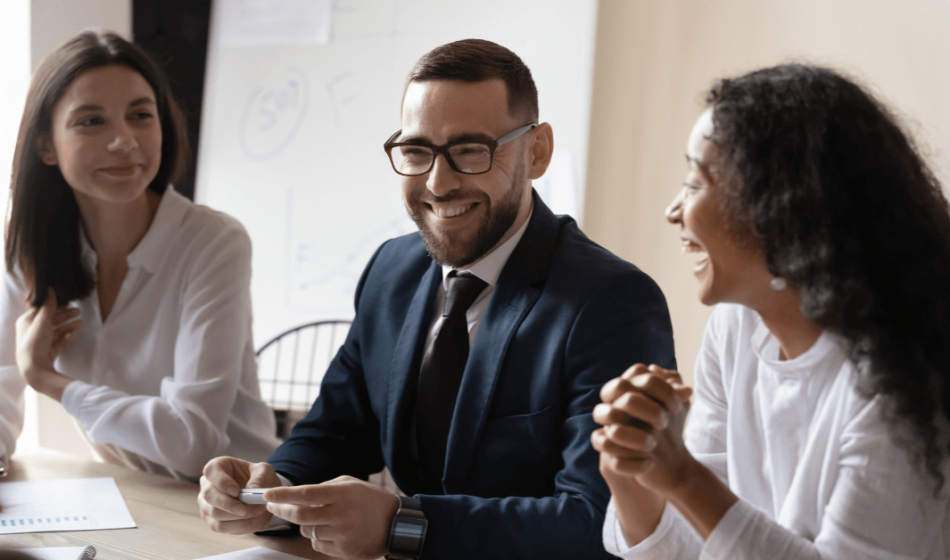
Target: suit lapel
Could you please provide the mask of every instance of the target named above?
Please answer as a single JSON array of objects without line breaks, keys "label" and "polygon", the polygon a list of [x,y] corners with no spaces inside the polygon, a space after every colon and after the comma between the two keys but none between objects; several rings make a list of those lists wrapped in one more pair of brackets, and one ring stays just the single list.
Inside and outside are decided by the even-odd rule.
[{"label": "suit lapel", "polygon": [[410,446],[410,431],[412,427],[412,406],[419,373],[422,345],[432,318],[437,291],[442,278],[441,267],[433,262],[424,275],[411,302],[394,349],[389,378],[389,394],[387,414],[387,440],[391,442],[391,446],[384,446],[384,453],[390,453],[387,463],[393,466],[393,472],[413,473],[417,470],[411,457]]},{"label": "suit lapel", "polygon": [[493,396],[511,338],[541,294],[543,282],[547,277],[560,229],[559,221],[534,192],[533,215],[524,235],[503,269],[488,307],[480,323],[476,337],[468,359],[460,388],[448,441],[444,482],[448,493],[453,482],[460,481],[466,476],[471,465],[485,425]]}]

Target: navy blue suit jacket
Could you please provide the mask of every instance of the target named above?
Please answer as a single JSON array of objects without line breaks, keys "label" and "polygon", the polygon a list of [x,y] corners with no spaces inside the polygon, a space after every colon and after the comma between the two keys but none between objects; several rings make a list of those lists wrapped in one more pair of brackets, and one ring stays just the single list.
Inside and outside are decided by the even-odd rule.
[{"label": "navy blue suit jacket", "polygon": [[388,241],[379,248],[362,275],[355,295],[356,317],[347,338],[325,375],[319,396],[307,417],[296,425],[291,436],[268,461],[296,484],[318,483],[344,474],[364,478],[387,465],[401,490],[418,498],[430,523],[422,558],[492,559],[505,558],[612,558],[603,549],[601,533],[609,491],[598,470],[598,456],[589,439],[596,427],[591,414],[604,384],[638,361],[675,368],[672,330],[664,297],[655,283],[644,273],[587,239],[569,216],[555,217],[535,194],[533,215],[524,235],[504,267],[479,328],[464,373],[449,434],[442,495],[418,494],[420,486],[408,439],[423,347],[443,273],[428,255],[418,233]]}]

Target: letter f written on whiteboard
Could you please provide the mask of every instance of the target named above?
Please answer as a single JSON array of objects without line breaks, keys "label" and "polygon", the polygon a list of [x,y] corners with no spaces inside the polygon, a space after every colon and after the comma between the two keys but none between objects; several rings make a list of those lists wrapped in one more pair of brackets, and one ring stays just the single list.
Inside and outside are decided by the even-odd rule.
[{"label": "letter f written on whiteboard", "polygon": [[354,73],[350,72],[345,72],[338,75],[329,81],[326,86],[327,91],[333,110],[334,125],[338,128],[342,126],[342,108],[358,99],[358,95],[348,93],[348,82]]}]

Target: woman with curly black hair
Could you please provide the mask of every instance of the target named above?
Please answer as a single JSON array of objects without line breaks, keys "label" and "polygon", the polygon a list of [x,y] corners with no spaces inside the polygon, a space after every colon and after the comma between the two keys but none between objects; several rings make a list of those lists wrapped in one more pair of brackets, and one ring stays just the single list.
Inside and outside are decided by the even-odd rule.
[{"label": "woman with curly black hair", "polygon": [[688,178],[666,215],[680,229],[684,251],[702,255],[695,269],[703,304],[720,304],[710,319],[696,367],[695,401],[685,436],[681,435],[691,391],[674,371],[638,364],[605,386],[594,417],[602,426],[591,439],[601,454],[601,469],[613,495],[604,529],[607,550],[625,558],[898,558],[945,559],[950,552],[949,469],[950,445],[950,213],[941,186],[889,111],[858,85],[828,69],[802,65],[783,65],[720,81],[708,94],[707,107],[688,139]]}]

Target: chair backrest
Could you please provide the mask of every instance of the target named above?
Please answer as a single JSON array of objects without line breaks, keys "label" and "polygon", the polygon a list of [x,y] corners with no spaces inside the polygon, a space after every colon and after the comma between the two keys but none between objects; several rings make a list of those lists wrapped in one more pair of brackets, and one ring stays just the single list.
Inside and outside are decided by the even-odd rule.
[{"label": "chair backrest", "polygon": [[286,439],[295,423],[305,416],[318,396],[321,382],[328,366],[345,340],[351,324],[350,320],[327,320],[301,325],[280,334],[265,344],[256,352],[258,363],[258,374],[262,398],[274,411],[277,422],[277,436]]}]

